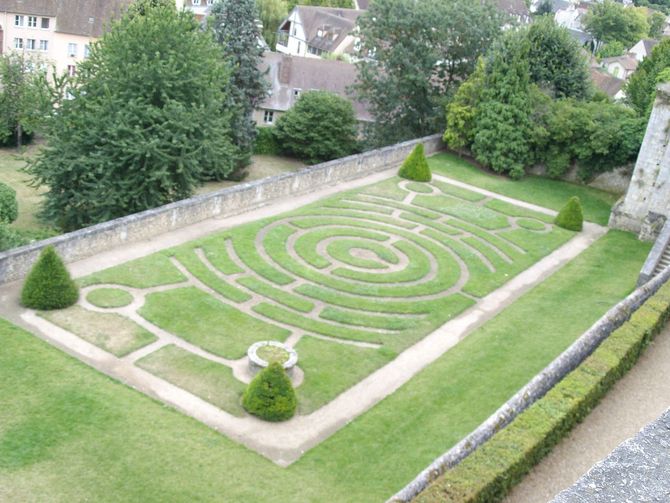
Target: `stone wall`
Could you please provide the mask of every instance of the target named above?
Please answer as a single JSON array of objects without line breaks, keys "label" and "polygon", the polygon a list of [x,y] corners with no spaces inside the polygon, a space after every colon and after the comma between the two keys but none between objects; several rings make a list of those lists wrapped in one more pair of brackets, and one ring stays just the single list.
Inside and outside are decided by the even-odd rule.
[{"label": "stone wall", "polygon": [[658,85],[657,95],[634,171],[632,179],[625,198],[614,207],[610,219],[609,226],[638,233],[643,240],[654,240],[660,231],[670,213],[670,83]]},{"label": "stone wall", "polygon": [[447,470],[454,467],[500,430],[509,424],[521,413],[542,397],[569,373],[576,368],[615,330],[625,323],[637,309],[661,288],[670,278],[670,267],[650,281],[637,289],[611,309],[567,349],[504,404],[476,429],[448,451],[436,459],[411,482],[386,502],[409,502],[433,481]]},{"label": "stone wall", "polygon": [[563,491],[553,499],[550,503],[570,503],[580,501],[587,501],[591,503],[663,502],[670,501],[670,450],[668,446],[668,433],[670,429],[670,408],[661,417],[644,427],[635,437],[624,442],[603,460],[594,466],[571,487]]},{"label": "stone wall", "polygon": [[0,253],[0,284],[23,279],[42,249],[48,245],[53,245],[66,263],[86,258],[119,246],[147,239],[166,232],[194,224],[213,217],[231,216],[257,208],[279,198],[308,193],[324,186],[363,177],[399,165],[418,143],[423,143],[427,156],[443,149],[441,135],[434,135],[312,166],[296,172],[283,174],[201,195],[41,241],[22,247]]}]

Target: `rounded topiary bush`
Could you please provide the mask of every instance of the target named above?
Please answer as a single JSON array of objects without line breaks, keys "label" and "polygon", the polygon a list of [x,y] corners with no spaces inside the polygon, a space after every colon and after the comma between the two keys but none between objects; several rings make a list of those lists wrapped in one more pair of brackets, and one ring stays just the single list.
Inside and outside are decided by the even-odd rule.
[{"label": "rounded topiary bush", "polygon": [[72,305],[77,302],[79,294],[78,288],[71,278],[63,262],[52,246],[44,248],[24,284],[21,295],[21,303],[26,307],[43,310],[61,309]]},{"label": "rounded topiary bush", "polygon": [[424,148],[423,144],[418,144],[404,161],[399,171],[398,175],[403,178],[410,180],[421,182],[429,182],[433,178],[424,153]]},{"label": "rounded topiary bush", "polygon": [[581,202],[577,196],[573,196],[568,201],[564,207],[559,212],[554,221],[555,224],[563,228],[574,231],[581,231],[583,227],[583,212]]},{"label": "rounded topiary bush", "polygon": [[8,224],[14,222],[18,215],[18,205],[16,197],[16,192],[12,188],[5,184],[0,182],[0,223]]},{"label": "rounded topiary bush", "polygon": [[242,403],[244,408],[250,413],[262,419],[275,422],[290,419],[295,413],[297,405],[296,395],[291,382],[280,363],[276,362],[270,363],[268,367],[259,372],[244,392]]}]

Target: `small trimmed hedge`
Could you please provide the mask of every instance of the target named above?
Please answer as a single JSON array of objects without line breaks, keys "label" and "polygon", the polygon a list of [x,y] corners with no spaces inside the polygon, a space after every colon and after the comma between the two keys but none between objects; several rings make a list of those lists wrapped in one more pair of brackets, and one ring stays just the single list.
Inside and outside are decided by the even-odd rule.
[{"label": "small trimmed hedge", "polygon": [[521,414],[512,422],[455,467],[438,478],[424,491],[417,496],[414,501],[423,503],[444,502],[475,503],[489,503],[502,500],[513,486],[519,482],[576,424],[582,421],[608,391],[636,362],[650,342],[663,328],[670,314],[670,283],[667,283],[632,315],[629,321],[613,332],[582,364],[569,374],[543,397]]},{"label": "small trimmed hedge", "polygon": [[273,127],[257,127],[257,134],[254,145],[253,152],[254,154],[263,155],[281,155],[281,148],[275,135]]},{"label": "small trimmed hedge", "polygon": [[275,361],[269,364],[268,367],[259,372],[246,389],[243,396],[242,404],[246,411],[264,420],[275,422],[287,420],[294,416],[297,406],[297,399],[291,382],[281,364]]},{"label": "small trimmed hedge", "polygon": [[24,284],[21,295],[21,304],[25,307],[42,310],[50,310],[66,308],[77,302],[79,295],[78,288],[71,278],[64,264],[52,246],[47,246],[43,250],[28,276]]},{"label": "small trimmed hedge", "polygon": [[577,231],[581,231],[583,227],[583,212],[581,202],[577,196],[572,196],[559,212],[554,221],[555,224],[568,230]]},{"label": "small trimmed hedge", "polygon": [[420,182],[431,182],[432,176],[424,151],[424,145],[420,143],[416,145],[416,146],[402,164],[397,176],[410,180]]},{"label": "small trimmed hedge", "polygon": [[18,216],[18,205],[15,190],[9,186],[1,182],[0,183],[0,224],[9,224],[15,221]]}]

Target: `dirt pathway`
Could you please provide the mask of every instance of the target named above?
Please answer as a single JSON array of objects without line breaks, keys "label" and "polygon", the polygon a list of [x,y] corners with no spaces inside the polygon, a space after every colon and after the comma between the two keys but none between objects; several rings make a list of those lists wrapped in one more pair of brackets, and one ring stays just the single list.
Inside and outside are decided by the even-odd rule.
[{"label": "dirt pathway", "polygon": [[604,458],[623,441],[634,436],[643,427],[660,416],[670,405],[670,324],[655,340],[636,365],[607,395],[585,420],[579,425],[538,465],[530,473],[504,502],[509,503],[543,503],[550,500],[561,491],[571,486],[596,463]]}]

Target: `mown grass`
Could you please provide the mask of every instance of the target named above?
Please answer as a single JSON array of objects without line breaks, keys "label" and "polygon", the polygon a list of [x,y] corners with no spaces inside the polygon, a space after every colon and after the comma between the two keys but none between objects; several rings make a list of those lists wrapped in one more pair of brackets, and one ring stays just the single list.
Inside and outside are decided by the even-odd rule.
[{"label": "mown grass", "polygon": [[[349,502],[382,501],[402,487],[435,458],[466,435],[566,347],[614,303],[630,292],[649,247],[626,233],[610,232],[584,253],[460,343],[393,394],[309,452],[289,468],[281,468],[188,417],[111,380],[20,329],[0,320],[0,380],[3,384],[0,411],[0,501],[33,501],[46,494],[51,501],[77,502],[164,501]],[[325,379],[346,378],[346,358],[338,358]]]},{"label": "mown grass", "polygon": [[86,300],[95,306],[103,308],[116,308],[126,306],[133,301],[132,295],[126,291],[118,288],[97,288],[87,293]]},{"label": "mown grass", "polygon": [[504,195],[559,211],[571,196],[578,196],[582,203],[586,220],[603,225],[607,224],[612,206],[620,196],[586,186],[548,178],[529,175],[517,181],[504,177],[488,173],[455,155],[447,153],[443,153],[428,158],[429,166],[434,173],[439,174],[461,181]]}]

